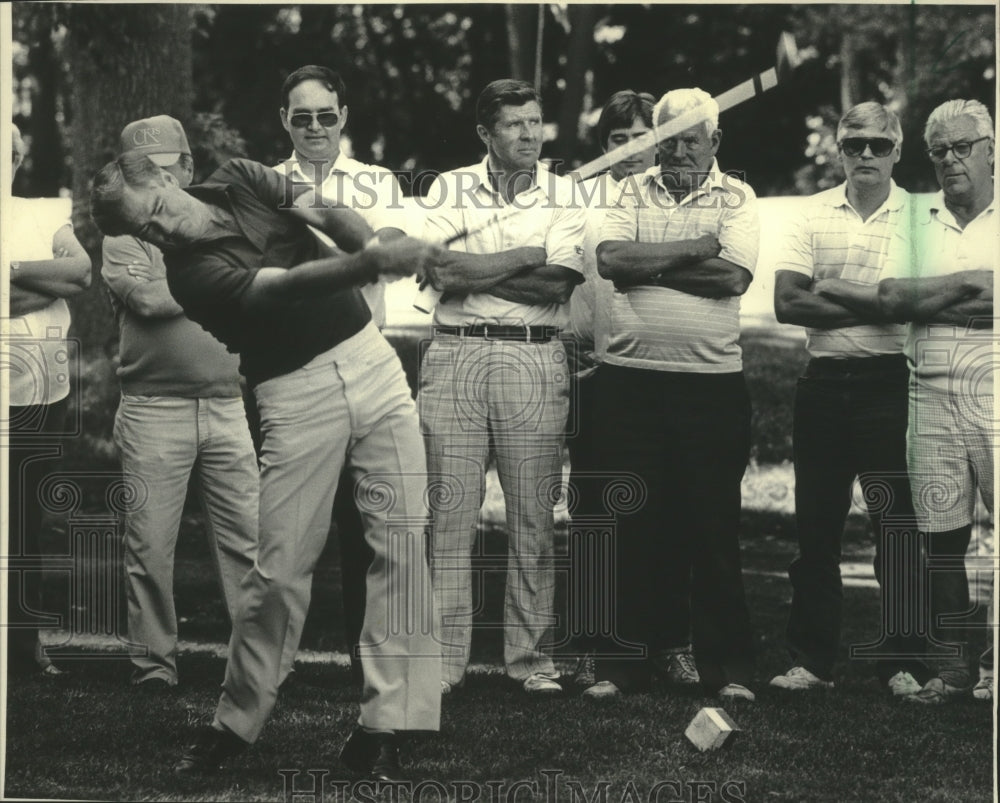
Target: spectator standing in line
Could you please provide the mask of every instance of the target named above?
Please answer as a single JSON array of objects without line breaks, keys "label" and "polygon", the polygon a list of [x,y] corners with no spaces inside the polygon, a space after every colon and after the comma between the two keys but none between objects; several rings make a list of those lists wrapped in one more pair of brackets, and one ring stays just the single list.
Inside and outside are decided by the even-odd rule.
[{"label": "spectator standing in line", "polygon": [[878,661],[879,680],[898,698],[917,692],[927,670],[919,659],[926,647],[913,617],[902,614],[914,602],[913,593],[918,576],[916,530],[906,466],[907,391],[908,371],[903,351],[904,325],[886,320],[875,299],[866,309],[850,308],[814,291],[824,281],[835,279],[874,289],[899,262],[898,250],[912,221],[910,195],[892,181],[892,172],[901,155],[902,131],[897,115],[880,104],[866,101],[851,108],[838,123],[837,144],[846,177],[845,183],[807,199],[790,232],[784,254],[776,269],[774,304],[777,321],[806,327],[810,359],[796,389],[793,424],[796,518],[799,553],[788,569],[794,593],[786,635],[794,666],[771,680],[771,686],[792,691],[832,688],[841,630],[843,591],[840,573],[841,541],[856,477],[867,503],[875,540],[875,571],[883,596],[883,654]]},{"label": "spectator standing in line", "polygon": [[[614,283],[606,354],[595,376],[594,415],[602,423],[596,455],[603,470],[635,473],[643,484],[632,510],[616,520],[616,637],[643,648],[646,659],[598,655],[595,665],[596,684],[583,692],[588,697],[607,697],[648,688],[653,670],[652,653],[663,636],[664,621],[676,614],[676,600],[662,589],[691,587],[691,631],[696,667],[703,689],[724,699],[753,700],[754,643],[743,586],[739,547],[741,481],[750,453],[750,402],[743,374],[739,335],[739,298],[751,282],[759,245],[759,223],[754,190],[734,176],[722,173],[715,158],[721,139],[716,102],[700,88],[669,91],[654,108],[659,164],[628,185],[605,218],[596,255],[600,275]],[[661,131],[675,118],[696,108],[704,113],[703,121],[665,137]]]},{"label": "spectator standing in line", "polygon": [[484,497],[487,460],[492,450],[505,499],[509,540],[504,615],[504,659],[507,675],[532,695],[559,694],[562,690],[547,644],[554,624],[554,507],[561,485],[564,433],[568,409],[569,377],[565,349],[557,335],[568,319],[567,303],[574,285],[581,281],[583,221],[571,180],[554,175],[539,160],[542,144],[542,109],[538,93],[527,83],[506,78],[487,85],[476,104],[477,133],[488,151],[482,162],[441,174],[425,198],[427,240],[445,241],[455,237],[446,263],[429,266],[423,276],[444,295],[434,311],[434,335],[421,364],[418,400],[422,430],[427,440],[429,475],[444,493],[431,495],[441,503],[433,510],[432,557],[434,589],[442,621],[443,676],[440,689],[445,695],[463,683],[469,659],[472,623],[472,559],[477,517]]},{"label": "spectator standing in line", "polygon": [[[8,621],[6,628],[7,669],[11,676],[40,674],[50,678],[64,673],[54,665],[39,637],[39,615],[45,610],[42,597],[42,572],[38,565],[42,551],[43,512],[38,492],[54,459],[61,455],[68,414],[72,360],[68,332],[71,322],[67,299],[90,287],[92,262],[74,235],[70,220],[41,216],[32,202],[13,196],[8,231],[17,233],[8,242],[11,317],[4,333],[7,368],[3,375],[10,394],[6,428],[9,435],[9,492],[7,556]],[[13,154],[12,179],[26,156],[26,147],[18,129],[12,125]]]},{"label": "spectator standing in line", "polygon": [[[575,502],[573,517],[584,522],[588,514],[603,515],[601,465],[594,460],[593,450],[604,422],[594,417],[593,376],[606,351],[614,284],[598,275],[596,251],[607,210],[620,196],[623,182],[655,166],[655,144],[651,140],[648,147],[612,164],[606,172],[580,183],[578,193],[587,206],[583,260],[585,281],[576,287],[570,300],[569,351],[574,369],[567,443],[571,459],[570,496]],[[671,683],[681,686],[698,684],[699,679],[690,645],[690,584],[677,584],[662,591],[675,597],[676,606],[666,606],[661,638],[652,651],[655,670]],[[652,133],[652,113],[656,99],[650,94],[625,90],[614,93],[604,106],[596,126],[599,143],[605,155]],[[574,589],[587,596],[571,603],[591,618],[580,623],[582,631],[601,635],[613,624],[600,618],[611,611],[605,599],[607,571],[587,559],[599,553],[581,532],[573,543]],[[579,637],[578,648],[587,652],[579,663],[573,681],[584,688],[594,684],[593,638]]]},{"label": "spectator standing in line", "polygon": [[[165,691],[177,685],[177,622],[173,592],[175,550],[190,477],[194,472],[205,516],[205,526],[230,621],[234,618],[240,582],[253,565],[257,546],[259,473],[239,383],[238,358],[202,327],[189,320],[169,292],[162,253],[157,247],[130,235],[104,238],[102,271],[119,329],[119,377],[122,394],[113,429],[125,476],[137,486],[125,518],[125,563],[129,639],[134,649],[132,683],[145,691]],[[176,179],[181,188],[191,185],[194,164],[181,122],[165,114],[129,123],[121,133],[121,153],[142,153]]]},{"label": "spectator standing in line", "polygon": [[[319,188],[325,198],[334,199],[357,212],[383,242],[405,234],[407,219],[397,178],[388,169],[363,163],[348,157],[341,149],[341,135],[348,119],[346,87],[340,75],[322,65],[306,65],[290,73],[281,87],[281,122],[293,145],[293,154],[274,169],[298,182],[307,183]],[[356,483],[348,473],[341,478],[334,504],[334,514],[340,551],[345,634],[355,679],[361,680],[360,662],[357,654],[365,606],[365,576],[374,554],[364,539],[364,524],[355,499]],[[372,320],[379,329],[384,328],[386,320],[385,279],[380,275],[377,281],[363,285],[360,289],[371,311]],[[334,243],[319,230],[312,231],[334,253],[340,253]]]}]

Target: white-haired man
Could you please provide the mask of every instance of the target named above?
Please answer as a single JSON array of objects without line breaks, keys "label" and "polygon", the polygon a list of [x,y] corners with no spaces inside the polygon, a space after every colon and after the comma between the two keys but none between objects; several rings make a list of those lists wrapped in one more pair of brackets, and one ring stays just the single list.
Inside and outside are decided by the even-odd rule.
[{"label": "white-haired man", "polygon": [[[873,290],[895,264],[891,251],[902,242],[910,222],[910,195],[892,181],[892,172],[901,155],[902,131],[897,115],[877,102],[864,102],[849,109],[838,123],[837,144],[846,177],[845,183],[807,199],[789,231],[784,253],[776,268],[774,307],[779,322],[806,327],[809,361],[796,389],[793,424],[796,518],[799,554],[788,569],[794,593],[786,635],[794,666],[771,680],[771,686],[796,691],[830,688],[839,648],[843,592],[840,574],[841,540],[850,505],[853,482],[859,477],[875,534],[875,569],[884,597],[884,620],[882,640],[865,651],[878,660],[878,676],[896,697],[918,692],[927,670],[917,658],[925,650],[914,617],[903,617],[917,575],[915,525],[906,468],[906,444],[908,371],[903,353],[904,325],[886,321]],[[870,304],[854,309],[817,293],[834,279],[868,287]]]},{"label": "white-haired man", "polygon": [[[909,322],[905,347],[911,371],[909,421],[907,440],[909,470],[917,519],[928,548],[930,597],[930,633],[935,646],[950,645],[955,653],[937,662],[936,673],[910,701],[934,705],[968,693],[971,683],[965,622],[955,620],[970,608],[968,580],[963,562],[971,538],[977,487],[989,512],[993,514],[995,420],[993,416],[993,274],[997,267],[997,221],[993,172],[995,151],[993,119],[983,104],[973,100],[951,100],[934,109],[927,121],[923,137],[941,189],[913,228],[910,257],[912,276],[881,281],[877,296],[888,317]],[[986,701],[993,699],[993,649],[990,645],[980,659],[979,679],[972,696]],[[850,298],[852,288],[835,286],[829,291]]]},{"label": "white-haired man", "polygon": [[[652,117],[658,130],[659,165],[627,181],[617,205],[608,210],[597,252],[600,276],[614,281],[606,354],[595,376],[595,415],[606,423],[595,455],[604,470],[637,473],[645,488],[631,511],[617,520],[616,634],[618,639],[647,646],[656,643],[668,600],[661,588],[674,583],[691,584],[692,642],[702,686],[724,698],[752,700],[753,640],[743,587],[738,538],[742,477],[750,453],[750,407],[739,346],[739,298],[752,280],[759,246],[759,224],[754,191],[734,176],[722,174],[715,157],[721,139],[717,104],[701,89],[678,89],[664,95]],[[585,692],[589,696],[611,696],[649,686],[651,662],[604,655],[596,659],[596,684]],[[704,110],[705,120],[682,130],[670,130],[670,121],[695,107]]]}]

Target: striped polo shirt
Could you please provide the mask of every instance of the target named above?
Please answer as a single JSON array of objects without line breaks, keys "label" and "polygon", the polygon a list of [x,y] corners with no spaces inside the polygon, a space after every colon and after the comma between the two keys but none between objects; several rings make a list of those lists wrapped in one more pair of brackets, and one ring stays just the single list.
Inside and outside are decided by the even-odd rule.
[{"label": "striped polo shirt", "polygon": [[[808,276],[815,281],[827,278],[835,278],[871,285],[896,275],[908,252],[908,232],[911,221],[910,194],[892,182],[887,200],[865,221],[848,201],[846,183],[804,199],[799,215],[791,224],[776,271],[787,270]],[[813,357],[853,358],[901,353],[906,327],[902,324],[866,324],[857,326],[828,329],[806,327],[808,352]]]},{"label": "striped polo shirt", "polygon": [[[666,287],[644,285],[614,292],[611,298],[610,333],[604,361],[610,364],[654,370],[694,373],[734,373],[742,370],[742,352],[738,343],[740,298],[736,296],[717,299],[705,298]],[[717,237],[721,245],[720,257],[754,273],[759,247],[759,218],[755,193],[750,186],[730,174],[722,174],[715,160],[703,184],[677,203],[664,186],[658,166],[623,181],[620,199],[608,211],[601,231],[601,241],[668,242],[698,238],[709,233]]]}]

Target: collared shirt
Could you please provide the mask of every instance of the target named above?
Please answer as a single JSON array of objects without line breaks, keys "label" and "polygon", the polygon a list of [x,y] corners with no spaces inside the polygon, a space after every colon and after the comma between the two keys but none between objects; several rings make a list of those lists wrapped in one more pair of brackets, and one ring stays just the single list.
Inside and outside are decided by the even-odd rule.
[{"label": "collared shirt", "polygon": [[[742,370],[742,353],[738,342],[740,331],[738,296],[716,299],[701,297],[663,286],[642,285],[612,295],[610,336],[604,361],[611,364],[654,370],[696,373],[730,373]],[[751,187],[733,176],[721,173],[715,160],[704,183],[679,201],[675,201],[665,186],[658,166],[623,181],[620,200],[609,210],[602,228],[601,241],[625,241],[657,243],[694,239],[707,234],[717,236],[721,246],[720,257],[754,273],[759,247],[759,218],[755,193]]]},{"label": "collared shirt", "polygon": [[[8,320],[3,334],[8,349],[9,370],[4,371],[4,378],[8,383],[10,406],[46,405],[54,403],[68,397],[70,391],[69,350],[67,335],[71,320],[66,299],[56,298],[44,308]],[[58,214],[52,215],[44,204],[16,196],[11,199],[9,229],[14,234],[8,240],[10,261],[37,261],[54,259],[53,243],[56,233],[64,226],[71,226],[70,221]]]},{"label": "collared shirt", "polygon": [[[471,233],[449,246],[452,250],[478,254],[493,254],[519,247],[543,247],[547,254],[547,264],[558,265],[582,273],[582,245],[584,221],[574,183],[569,179],[555,175],[539,162],[535,169],[535,179],[530,188],[517,195],[508,205],[490,183],[487,158],[480,163],[444,173],[435,180],[422,204],[427,211],[424,235],[430,241],[443,241],[465,230]],[[454,326],[479,322],[524,325],[564,326],[568,320],[568,304],[531,305],[503,300],[486,291],[439,302],[434,313],[435,324]],[[511,205],[522,211],[507,213]],[[497,214],[507,216],[496,221]]]},{"label": "collared shirt", "polygon": [[[963,327],[950,324],[927,324],[909,323],[907,327],[905,350],[917,386],[958,393],[993,396],[994,340],[992,328],[967,330]],[[946,205],[943,191],[934,196],[926,210],[918,213],[911,234],[913,245],[912,268],[908,275],[916,277],[937,277],[968,270],[997,270],[998,263],[996,199],[963,229]]]},{"label": "collared shirt", "polygon": [[[906,249],[907,233],[911,220],[911,199],[909,194],[892,182],[885,202],[865,221],[848,200],[846,183],[804,199],[801,212],[790,228],[781,260],[774,270],[788,270],[816,279],[835,278],[871,285],[894,275]],[[856,326],[827,329],[806,326],[808,353],[814,357],[851,358],[901,353],[905,332],[905,324],[865,324]]]},{"label": "collared shirt", "polygon": [[607,349],[610,323],[611,300],[614,293],[614,283],[600,276],[597,268],[596,249],[601,240],[601,231],[608,209],[620,196],[620,185],[609,172],[579,183],[578,196],[586,208],[586,216],[583,240],[583,265],[584,281],[575,288],[570,300],[570,321],[566,331],[574,337],[580,350],[581,367],[587,367],[600,360]]},{"label": "collared shirt", "polygon": [[101,274],[108,288],[112,306],[119,328],[119,363],[117,372],[123,393],[130,395],[193,398],[231,398],[240,396],[238,358],[227,351],[225,346],[208,332],[181,313],[152,317],[138,315],[129,305],[130,296],[147,280],[137,280],[128,274],[129,264],[143,265],[150,271],[153,279],[164,280],[167,274],[162,254],[158,248],[134,236],[105,237],[102,247],[103,256]]},{"label": "collared shirt", "polygon": [[293,195],[289,181],[274,170],[246,159],[233,159],[214,172],[205,183],[188,188],[188,192],[203,202],[231,211],[236,221],[231,233],[165,255],[169,290],[188,316],[241,356],[240,369],[251,385],[296,370],[321,353],[359,332],[372,317],[359,291],[353,287],[323,295],[317,294],[250,315],[243,307],[242,298],[260,267],[289,268],[320,257],[320,245],[303,221],[281,210]]},{"label": "collared shirt", "polygon": [[[394,174],[384,167],[365,164],[340,153],[318,185],[323,197],[334,200],[356,211],[376,233],[382,228],[395,228],[407,233],[412,229],[402,198],[402,191]],[[385,279],[381,276],[378,281],[364,285],[360,289],[371,311],[373,320],[380,329],[386,324]],[[297,182],[314,184],[313,164],[300,162],[294,155],[273,168]],[[332,240],[319,230],[311,228],[314,234],[334,253],[340,252]]]}]

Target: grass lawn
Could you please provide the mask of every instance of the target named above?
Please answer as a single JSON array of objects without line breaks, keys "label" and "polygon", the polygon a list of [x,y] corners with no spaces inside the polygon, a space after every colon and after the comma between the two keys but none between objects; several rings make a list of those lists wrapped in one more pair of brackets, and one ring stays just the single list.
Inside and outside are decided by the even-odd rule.
[{"label": "grass lawn", "polygon": [[[595,704],[569,693],[557,700],[531,700],[501,674],[501,633],[487,628],[475,632],[473,666],[466,688],[445,699],[441,735],[417,738],[405,749],[414,780],[431,779],[442,784],[417,787],[413,797],[430,801],[647,801],[985,801],[993,799],[993,709],[970,699],[937,709],[892,702],[876,682],[872,662],[847,659],[848,645],[869,643],[878,635],[878,593],[862,570],[874,555],[865,518],[852,515],[844,540],[845,594],[843,653],[834,691],[795,697],[768,688],[767,679],[788,667],[782,640],[791,595],[785,569],[795,553],[794,525],[781,461],[787,460],[792,387],[805,358],[800,342],[757,332],[747,348],[747,373],[755,408],[755,461],[764,464],[744,489],[743,550],[747,590],[758,643],[757,703],[725,706],[742,730],[723,750],[699,754],[682,735],[696,711],[714,701],[655,688],[652,693]],[[209,721],[224,671],[223,646],[228,628],[208,559],[200,515],[192,509],[183,520],[176,572],[177,607],[184,646],[179,662],[182,684],[171,697],[136,694],[126,685],[131,665],[105,641],[90,647],[91,657],[66,659],[70,674],[54,683],[32,678],[7,685],[5,796],[67,799],[336,801],[347,799],[336,754],[357,717],[358,690],[352,685],[342,650],[341,582],[335,539],[330,540],[315,577],[312,608],[303,635],[304,658],[256,746],[218,775],[196,780],[174,778],[170,769],[194,728]],[[499,618],[503,578],[492,574],[485,579],[481,621]],[[69,586],[63,574],[46,574],[47,599],[53,610],[66,610]],[[496,516],[486,516],[481,534],[484,552],[502,554],[506,544]],[[363,785],[351,788],[359,800],[379,798]],[[66,527],[56,523],[52,542],[66,544]],[[568,669],[573,663],[564,651],[560,663]]]}]

